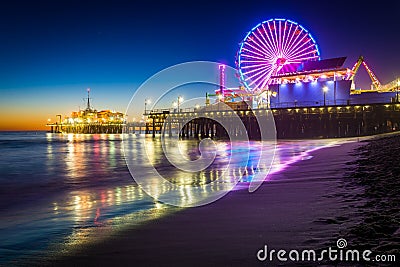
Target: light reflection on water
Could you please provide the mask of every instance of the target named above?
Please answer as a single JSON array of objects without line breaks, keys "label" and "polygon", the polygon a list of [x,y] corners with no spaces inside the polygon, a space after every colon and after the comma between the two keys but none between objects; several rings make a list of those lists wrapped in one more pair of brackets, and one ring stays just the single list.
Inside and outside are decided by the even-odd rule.
[{"label": "light reflection on water", "polygon": [[[161,140],[157,139],[155,140],[148,138],[137,138],[133,139],[124,140],[124,149],[127,162],[132,173],[135,178],[140,184],[142,189],[151,195],[167,203],[173,203],[179,206],[187,206],[187,203],[201,203],[202,201],[221,194],[233,188],[240,177],[235,172],[240,171],[241,167],[245,167],[248,159],[248,155],[241,152],[246,150],[247,144],[238,142],[233,146],[226,142],[221,142],[209,147],[202,146],[202,151],[200,156],[199,145],[199,141],[191,140],[183,140],[178,143],[174,140],[166,140],[167,145],[172,152],[167,156],[164,152]],[[210,161],[211,165],[207,164],[205,169],[201,171],[191,171],[191,167],[197,168],[199,164],[193,164],[195,159],[201,158],[208,158],[211,154],[214,160]]]},{"label": "light reflection on water", "polygon": [[[94,236],[98,238],[105,238],[115,230],[128,225],[139,225],[147,221],[165,215],[178,209],[158,203],[148,196],[134,183],[128,171],[122,154],[121,135],[64,135],[40,133],[0,133],[0,212],[1,216],[0,227],[0,264],[21,255],[29,257],[51,246],[64,251],[92,241]],[[230,159],[232,149],[239,150],[247,144],[221,142],[217,143],[217,157],[212,166],[204,171],[190,174],[180,172],[164,161],[158,141],[148,142],[147,152],[140,148],[140,137],[131,134],[130,141],[132,146],[128,153],[144,160],[149,159],[170,182],[181,185],[181,201],[189,200],[194,197],[187,188],[194,185],[201,186],[216,180],[226,170],[229,179],[217,184],[211,190],[220,190],[234,182],[237,177],[242,177],[242,182],[238,185],[246,185],[256,170],[269,168],[265,161],[258,163],[257,158],[260,147],[260,142],[251,142],[250,158],[247,166],[234,167],[224,170],[229,160],[241,163],[241,157]],[[301,141],[279,141],[271,173],[284,169],[288,163],[307,158],[307,151],[329,145],[334,145],[340,141],[334,140],[305,140]],[[196,141],[183,141],[177,146],[191,161],[199,156]],[[152,189],[159,196],[169,191],[168,184],[154,183]]]}]

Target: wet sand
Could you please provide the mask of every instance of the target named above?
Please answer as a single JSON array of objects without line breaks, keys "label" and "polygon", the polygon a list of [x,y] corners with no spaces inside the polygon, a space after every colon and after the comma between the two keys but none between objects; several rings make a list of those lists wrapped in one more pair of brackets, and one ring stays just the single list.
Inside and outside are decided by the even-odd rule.
[{"label": "wet sand", "polygon": [[311,157],[292,164],[286,169],[269,177],[270,181],[264,183],[256,192],[251,194],[244,190],[233,191],[219,201],[202,207],[186,209],[152,221],[140,227],[135,227],[118,232],[101,243],[87,246],[72,254],[40,263],[61,266],[118,266],[127,264],[137,266],[259,266],[267,264],[257,260],[256,253],[265,245],[272,249],[322,249],[328,246],[334,247],[338,238],[346,238],[355,225],[361,224],[365,220],[363,210],[356,208],[369,202],[364,198],[353,197],[364,193],[364,188],[346,180],[356,168],[357,152],[354,150],[367,143],[359,142],[351,142],[337,146],[318,150],[311,152]]}]

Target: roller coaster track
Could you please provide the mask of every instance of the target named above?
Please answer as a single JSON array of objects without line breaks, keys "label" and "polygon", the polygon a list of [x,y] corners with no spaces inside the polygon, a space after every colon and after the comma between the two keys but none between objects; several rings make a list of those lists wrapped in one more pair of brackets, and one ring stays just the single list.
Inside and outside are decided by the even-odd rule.
[{"label": "roller coaster track", "polygon": [[386,84],[382,85],[381,83],[371,69],[367,64],[364,59],[361,55],[354,65],[352,69],[352,75],[350,78],[353,82],[354,85],[354,78],[358,71],[361,65],[363,65],[372,81],[372,88],[370,89],[358,89],[352,88],[351,91],[352,94],[357,94],[369,92],[376,92],[380,93],[391,92],[395,92],[399,90],[400,84],[400,78],[396,78],[396,79]]}]

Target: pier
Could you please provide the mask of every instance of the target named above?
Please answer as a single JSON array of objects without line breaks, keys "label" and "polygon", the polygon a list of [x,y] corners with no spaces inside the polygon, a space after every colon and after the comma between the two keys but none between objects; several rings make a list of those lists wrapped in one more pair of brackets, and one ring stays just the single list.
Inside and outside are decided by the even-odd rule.
[{"label": "pier", "polygon": [[[145,134],[150,134],[154,137],[162,135],[177,135],[181,138],[193,138],[200,139],[204,138],[223,139],[228,138],[228,134],[232,136],[242,136],[247,135],[248,139],[256,140],[260,139],[260,130],[255,115],[262,120],[268,116],[273,115],[276,127],[277,138],[281,139],[302,138],[333,138],[363,136],[396,131],[400,130],[400,103],[378,103],[366,105],[341,105],[296,107],[286,108],[258,109],[214,110],[201,109],[185,111],[153,110],[147,113],[146,127]],[[231,121],[234,116],[238,116],[245,127],[246,133],[239,130]],[[223,122],[224,128],[218,121]]]},{"label": "pier", "polygon": [[50,133],[62,133],[85,134],[96,134],[94,133],[103,134],[121,134],[125,125],[126,124],[120,123],[77,123],[73,124],[69,123],[62,123],[55,122],[57,123],[50,123],[46,125],[50,128]]},{"label": "pier", "polygon": [[62,119],[62,115],[57,115],[57,121],[52,123],[50,118],[45,126],[50,127],[50,133],[85,134],[121,134],[126,125],[124,113],[108,110],[103,110],[99,111],[93,108],[90,102],[90,87],[87,90],[87,106],[85,110],[80,110],[76,112],[72,112],[70,116],[66,116]]}]

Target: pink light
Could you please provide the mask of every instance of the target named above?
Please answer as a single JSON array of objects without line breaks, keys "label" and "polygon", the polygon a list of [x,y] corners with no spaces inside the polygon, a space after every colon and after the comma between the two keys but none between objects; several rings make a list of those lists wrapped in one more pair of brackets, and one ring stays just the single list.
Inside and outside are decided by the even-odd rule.
[{"label": "pink light", "polygon": [[259,34],[262,38],[264,40],[262,40],[255,34],[254,34],[257,39],[260,43],[261,44],[260,46],[257,42],[257,46],[258,44],[262,50],[263,49],[267,54],[273,55],[274,53],[273,49],[272,48],[268,46],[268,42],[267,42],[262,34],[259,30],[260,29],[257,29]]},{"label": "pink light", "polygon": [[247,87],[252,90],[262,88],[272,81],[271,76],[281,73],[283,65],[294,63],[300,63],[306,60],[314,60],[319,58],[319,54],[318,49],[311,35],[299,25],[288,20],[271,20],[262,23],[254,29],[246,38],[241,46],[239,53],[239,69],[240,77]]},{"label": "pink light", "polygon": [[223,64],[221,64],[219,65],[220,77],[220,91],[223,96],[223,91],[225,87],[225,67],[227,67]]}]

